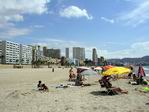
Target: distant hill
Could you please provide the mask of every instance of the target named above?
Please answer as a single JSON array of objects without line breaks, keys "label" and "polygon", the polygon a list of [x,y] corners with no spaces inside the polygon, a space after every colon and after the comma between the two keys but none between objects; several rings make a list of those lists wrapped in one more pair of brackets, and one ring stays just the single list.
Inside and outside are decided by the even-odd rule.
[{"label": "distant hill", "polygon": [[115,65],[122,65],[127,64],[140,65],[140,64],[143,65],[149,65],[149,56],[143,56],[145,57],[137,58],[130,58],[116,59],[108,59],[107,62],[112,64]]}]

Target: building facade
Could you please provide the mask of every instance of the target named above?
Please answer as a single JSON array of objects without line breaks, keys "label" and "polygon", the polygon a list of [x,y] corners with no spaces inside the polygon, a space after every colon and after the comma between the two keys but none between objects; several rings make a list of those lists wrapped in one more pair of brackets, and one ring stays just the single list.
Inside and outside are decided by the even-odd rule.
[{"label": "building facade", "polygon": [[8,41],[1,41],[2,45],[1,50],[1,56],[2,54],[3,58],[1,58],[1,63],[6,64],[14,64],[19,63],[20,57],[20,44]]},{"label": "building facade", "polygon": [[23,64],[31,64],[32,60],[32,46],[24,45],[20,44],[20,63]]},{"label": "building facade", "polygon": [[2,50],[2,41],[0,39],[0,65],[2,62],[2,57],[3,59]]},{"label": "building facade", "polygon": [[65,54],[67,59],[68,57],[69,59],[69,48],[66,48]]},{"label": "building facade", "polygon": [[56,58],[60,59],[61,55],[61,53],[60,49],[49,49],[47,50],[48,54],[48,57],[55,58]]},{"label": "building facade", "polygon": [[85,48],[75,47],[73,47],[73,59],[78,60],[85,60]]},{"label": "building facade", "polygon": [[97,52],[95,48],[93,48],[92,53],[92,60],[95,66],[96,65],[98,64],[98,57]]},{"label": "building facade", "polygon": [[47,47],[44,46],[43,49],[43,55],[46,57],[48,57]]},{"label": "building facade", "polygon": [[19,44],[14,42],[3,40],[5,41],[0,41],[0,63],[5,64],[21,64],[19,63],[26,64],[31,64],[32,56],[32,47],[24,45]]}]

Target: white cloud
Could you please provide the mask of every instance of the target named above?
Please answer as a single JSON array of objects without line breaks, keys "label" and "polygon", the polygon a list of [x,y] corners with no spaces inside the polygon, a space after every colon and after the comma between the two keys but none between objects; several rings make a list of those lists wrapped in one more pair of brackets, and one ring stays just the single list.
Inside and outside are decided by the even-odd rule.
[{"label": "white cloud", "polygon": [[5,31],[0,31],[0,39],[9,39],[15,37],[26,35],[30,33],[32,31],[30,29],[22,28],[16,28],[12,27],[10,28],[9,28]]},{"label": "white cloud", "polygon": [[69,49],[70,51],[70,56],[72,59],[72,47],[86,47],[83,45],[85,44],[80,42],[74,41],[69,41],[57,39],[52,38],[48,38],[46,39],[42,40],[44,39],[38,39],[37,42],[31,43],[29,44],[37,45],[41,45],[43,48],[43,46],[47,46],[49,48],[57,48],[61,49],[61,52],[62,56],[65,56],[65,49],[66,47],[71,49]]},{"label": "white cloud", "polygon": [[[24,20],[24,15],[29,14],[36,14],[41,15],[39,14],[47,13],[48,11],[47,4],[51,1],[49,0],[0,0],[0,38],[6,39],[15,37],[29,34],[31,31],[30,29],[24,28],[16,28],[15,24],[17,24],[14,22],[19,22]],[[39,28],[40,27],[41,29],[41,26],[34,26]]]},{"label": "white cloud", "polygon": [[89,15],[86,9],[80,9],[79,7],[75,6],[70,6],[66,8],[61,10],[60,11],[59,13],[61,17],[72,18],[72,17],[77,18],[85,17],[89,20],[92,20],[94,18],[90,15]]},{"label": "white cloud", "polygon": [[149,1],[147,0],[143,0],[140,2],[136,2],[137,6],[132,10],[126,13],[122,13],[124,14],[118,18],[118,20],[123,21],[127,24],[125,25],[129,25],[136,26],[142,24],[149,21]]},{"label": "white cloud", "polygon": [[35,28],[43,28],[45,26],[41,25],[35,25],[31,27]]},{"label": "white cloud", "polygon": [[101,17],[101,20],[104,20],[106,22],[114,24],[113,23],[115,22],[114,19],[109,19],[105,17]]},{"label": "white cloud", "polygon": [[43,40],[36,40],[41,42],[39,43],[33,43],[36,45],[47,46],[49,48],[57,48],[61,49],[61,52],[64,57],[65,55],[65,49],[66,47],[70,48],[70,56],[72,59],[72,47],[83,47],[85,48],[85,52],[86,58],[92,59],[92,49],[95,48],[97,49],[98,57],[103,56],[107,59],[116,58],[134,57],[141,57],[147,55],[149,55],[149,41],[143,42],[139,42],[131,44],[133,45],[128,46],[128,48],[127,49],[123,49],[116,51],[111,51],[104,49],[100,49],[94,46],[90,46],[86,45],[83,43],[82,43],[75,41],[68,41],[56,39],[45,39]]},{"label": "white cloud", "polygon": [[23,21],[24,18],[23,17],[24,14],[42,14],[47,12],[48,10],[46,5],[51,1],[49,0],[0,0],[0,22],[1,24],[7,22],[11,21],[11,22],[15,21],[15,22],[19,21]]},{"label": "white cloud", "polygon": [[112,51],[102,50],[100,51],[102,55],[103,54],[106,58],[117,58],[132,57],[141,57],[147,55],[149,55],[149,41],[145,41],[147,42],[141,42],[133,43],[131,46],[130,45],[128,49],[124,49],[116,51]]}]

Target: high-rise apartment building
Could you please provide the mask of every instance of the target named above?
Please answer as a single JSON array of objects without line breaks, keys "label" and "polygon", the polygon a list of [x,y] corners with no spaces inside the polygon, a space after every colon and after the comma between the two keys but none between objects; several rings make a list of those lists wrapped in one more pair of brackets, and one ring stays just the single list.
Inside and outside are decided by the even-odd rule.
[{"label": "high-rise apartment building", "polygon": [[73,59],[81,60],[85,60],[85,48],[75,47],[73,47]]},{"label": "high-rise apartment building", "polygon": [[66,58],[69,58],[69,48],[66,48],[65,54],[66,52],[65,56],[66,54]]},{"label": "high-rise apartment building", "polygon": [[36,61],[39,60],[41,60],[43,57],[43,50],[42,52],[40,48],[42,48],[38,45],[39,46],[35,46],[36,52]]},{"label": "high-rise apartment building", "polygon": [[93,48],[92,53],[92,58],[94,65],[97,65],[98,61],[98,57],[97,52],[95,48]]},{"label": "high-rise apartment building", "polygon": [[1,57],[0,55],[1,60],[0,62],[4,64],[20,64],[18,63],[27,64],[31,64],[32,56],[32,48],[29,46],[27,46],[16,43],[9,41],[3,40],[5,41],[0,41],[0,53]]},{"label": "high-rise apartment building", "polygon": [[48,53],[48,57],[55,58],[56,58],[60,59],[61,55],[60,52],[61,54],[60,49],[48,49],[47,51]]},{"label": "high-rise apartment building", "polygon": [[2,45],[1,50],[3,58],[1,58],[2,63],[9,64],[15,64],[19,62],[20,58],[20,44],[8,41],[1,41]]},{"label": "high-rise apartment building", "polygon": [[49,57],[48,56],[47,47],[45,45],[43,48],[43,56]]},{"label": "high-rise apartment building", "polygon": [[20,44],[20,63],[23,64],[31,64],[32,60],[32,46],[24,45]]}]

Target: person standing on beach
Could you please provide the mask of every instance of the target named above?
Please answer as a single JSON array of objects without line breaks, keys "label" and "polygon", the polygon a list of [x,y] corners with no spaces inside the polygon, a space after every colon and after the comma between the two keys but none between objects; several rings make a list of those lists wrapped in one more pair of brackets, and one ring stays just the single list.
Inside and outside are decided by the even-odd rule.
[{"label": "person standing on beach", "polygon": [[52,68],[52,72],[54,72],[54,68]]}]

